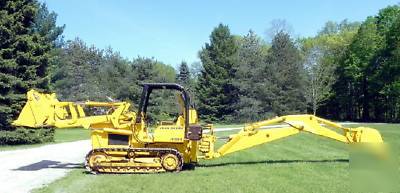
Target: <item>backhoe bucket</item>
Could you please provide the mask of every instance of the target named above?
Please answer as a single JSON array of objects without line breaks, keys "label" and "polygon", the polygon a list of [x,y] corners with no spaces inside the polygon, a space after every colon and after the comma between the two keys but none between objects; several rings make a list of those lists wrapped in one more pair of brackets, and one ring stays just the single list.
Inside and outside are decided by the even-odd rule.
[{"label": "backhoe bucket", "polygon": [[356,133],[354,137],[354,142],[363,143],[375,143],[380,144],[378,143],[383,143],[382,137],[378,130],[372,128],[364,127],[359,127],[354,129],[354,131],[356,131]]},{"label": "backhoe bucket", "polygon": [[[362,155],[363,156],[374,156],[371,158],[376,158],[387,159],[390,157],[390,153],[387,148],[386,144],[384,143],[381,135],[378,130],[372,128],[364,127],[358,127],[353,129],[355,133],[355,135],[353,135],[353,143],[351,153],[351,157],[355,158]],[[362,159],[366,159],[368,158],[364,158]]]},{"label": "backhoe bucket", "polygon": [[67,113],[65,108],[59,107],[55,108],[55,104],[59,102],[56,97],[56,94],[46,94],[40,93],[34,90],[30,90],[27,94],[27,101],[20,114],[17,120],[12,123],[14,126],[23,126],[35,128],[40,127],[47,126],[51,126],[54,121],[54,117],[55,113],[59,114],[63,116]]},{"label": "backhoe bucket", "polygon": [[371,143],[383,143],[382,136],[381,136],[380,132],[375,129],[365,127],[361,127],[361,133],[360,142]]}]

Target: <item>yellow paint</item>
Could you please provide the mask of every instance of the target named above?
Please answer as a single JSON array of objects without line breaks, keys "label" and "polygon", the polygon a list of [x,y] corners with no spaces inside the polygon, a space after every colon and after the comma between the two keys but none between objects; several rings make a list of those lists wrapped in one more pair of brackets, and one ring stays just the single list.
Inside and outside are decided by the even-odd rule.
[{"label": "yellow paint", "polygon": [[[363,127],[353,128],[347,128],[333,122],[311,115],[288,115],[249,124],[236,134],[230,136],[228,141],[217,150],[215,148],[216,136],[212,125],[203,125],[203,135],[200,141],[185,139],[185,113],[182,97],[178,97],[180,113],[175,122],[167,121],[161,121],[156,127],[152,133],[148,132],[143,113],[140,120],[136,120],[136,113],[129,110],[130,104],[125,102],[97,102],[89,101],[80,103],[68,102],[61,102],[56,98],[56,94],[45,94],[32,90],[27,93],[27,103],[23,108],[17,120],[12,123],[16,126],[23,126],[35,128],[42,127],[52,127],[63,128],[82,127],[91,130],[92,148],[126,148],[130,147],[139,148],[171,148],[180,152],[185,163],[196,163],[198,158],[211,159],[266,143],[302,132],[306,132],[350,144],[355,143],[366,143],[379,144],[384,143],[380,134],[376,129]],[[165,171],[157,168],[161,167],[159,158],[151,157],[145,151],[131,158],[135,162],[127,162],[125,166],[134,167],[139,165],[151,167],[149,171]],[[127,144],[112,145],[109,137],[110,133],[128,137]],[[128,152],[118,151],[112,153],[111,157],[104,158],[99,155],[99,160],[125,160]],[[84,110],[88,107],[102,108],[106,110],[102,115],[88,115]],[[195,125],[199,123],[196,109],[189,109],[189,125]],[[177,167],[177,163],[173,157],[165,158],[165,163],[169,168]],[[276,124],[284,124],[285,126],[278,128],[263,129],[264,126],[270,126]],[[103,168],[104,172],[124,172],[113,168]],[[109,163],[101,163],[105,166]]]}]

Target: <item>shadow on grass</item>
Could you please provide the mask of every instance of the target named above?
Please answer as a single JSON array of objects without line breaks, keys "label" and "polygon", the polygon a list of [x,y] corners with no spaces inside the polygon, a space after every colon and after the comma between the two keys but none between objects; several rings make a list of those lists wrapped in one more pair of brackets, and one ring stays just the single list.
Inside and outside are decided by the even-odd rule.
[{"label": "shadow on grass", "polygon": [[83,165],[80,163],[63,163],[58,161],[46,160],[42,160],[42,161],[31,164],[14,169],[12,170],[21,171],[35,171],[43,169],[51,168],[60,169],[70,169],[83,168]]},{"label": "shadow on grass", "polygon": [[349,159],[334,159],[330,160],[269,160],[259,161],[239,162],[230,162],[211,164],[201,164],[196,166],[199,167],[216,167],[232,165],[243,165],[262,164],[287,164],[306,163],[330,163],[334,162],[343,163],[349,163]]},{"label": "shadow on grass", "polygon": [[[335,163],[333,162],[340,163],[349,163],[349,159],[334,159],[330,160],[269,160],[259,161],[237,162],[230,162],[210,164],[200,164],[195,167],[202,167],[206,168],[211,167],[217,167],[233,165],[241,165],[264,164],[285,164],[308,163]],[[76,169],[83,168],[83,164],[79,163],[63,163],[58,161],[46,160],[42,160],[42,161],[34,163],[29,165],[23,166],[12,170],[19,171],[36,171],[38,170],[51,168],[58,169]],[[185,171],[191,170],[195,169],[193,165],[189,164],[190,165],[185,165],[183,169]]]}]

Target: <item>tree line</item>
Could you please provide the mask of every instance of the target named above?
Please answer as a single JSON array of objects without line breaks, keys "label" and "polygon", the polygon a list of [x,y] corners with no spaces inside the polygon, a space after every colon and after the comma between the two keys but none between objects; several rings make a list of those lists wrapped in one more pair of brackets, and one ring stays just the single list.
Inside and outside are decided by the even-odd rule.
[{"label": "tree line", "polygon": [[267,43],[251,31],[243,37],[231,34],[228,26],[221,24],[214,29],[210,36],[210,42],[205,44],[199,54],[203,67],[196,85],[199,102],[199,112],[209,121],[248,122],[278,115],[302,113],[311,113],[324,117],[337,120],[366,121],[399,122],[400,118],[400,26],[400,8],[397,4],[380,10],[377,15],[368,17],[362,22],[351,22],[344,20],[338,23],[329,20],[316,36],[293,39],[287,29],[276,29],[271,42]]},{"label": "tree line", "polygon": [[[376,15],[367,17],[364,22],[350,22],[346,20],[339,22],[328,21],[315,36],[294,38],[288,29],[278,27],[271,31],[271,41],[267,41],[251,30],[244,36],[232,34],[228,25],[220,24],[211,32],[209,41],[199,50],[199,61],[192,64],[182,61],[177,69],[154,58],[140,57],[129,59],[123,57],[111,48],[100,49],[86,44],[82,39],[65,40],[62,35],[65,26],[56,26],[57,14],[48,10],[46,5],[35,0],[0,1],[0,130],[7,130],[7,136],[15,135],[15,129],[9,125],[15,119],[25,102],[25,93],[32,88],[48,92],[56,92],[60,99],[72,101],[97,100],[114,100],[129,101],[136,105],[139,101],[141,89],[139,84],[145,82],[178,82],[189,90],[193,105],[197,107],[202,120],[224,122],[249,122],[285,114],[310,113],[335,120],[398,122],[400,118],[400,23],[400,9],[398,5],[390,6],[380,10]],[[155,95],[152,101],[151,113],[152,121],[173,115],[173,103],[166,102],[168,98],[173,99],[172,93],[162,92]],[[27,139],[32,133],[36,136],[49,134],[29,131],[22,129],[16,130]]]}]

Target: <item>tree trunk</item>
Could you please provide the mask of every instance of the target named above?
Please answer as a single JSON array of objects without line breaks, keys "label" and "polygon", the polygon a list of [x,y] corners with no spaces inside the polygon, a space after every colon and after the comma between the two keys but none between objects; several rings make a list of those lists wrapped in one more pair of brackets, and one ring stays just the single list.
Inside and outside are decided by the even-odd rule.
[{"label": "tree trunk", "polygon": [[363,96],[362,107],[363,105],[362,114],[362,120],[364,121],[368,121],[370,120],[369,111],[369,97],[367,81],[367,77],[364,77],[363,80],[363,87],[362,85],[363,92]]}]

